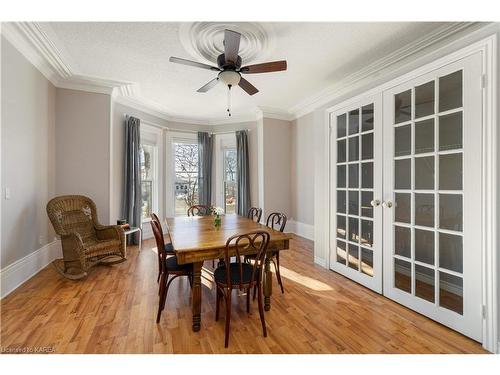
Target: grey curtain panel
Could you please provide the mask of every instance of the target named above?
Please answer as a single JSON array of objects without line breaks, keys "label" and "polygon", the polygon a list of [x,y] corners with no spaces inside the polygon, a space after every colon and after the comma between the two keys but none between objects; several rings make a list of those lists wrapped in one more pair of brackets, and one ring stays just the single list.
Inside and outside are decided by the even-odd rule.
[{"label": "grey curtain panel", "polygon": [[[128,115],[125,121],[125,153],[124,190],[123,215],[130,225],[134,227],[141,227],[142,205],[141,179],[140,168],[140,119]],[[129,241],[133,244],[138,244],[139,240],[138,234],[136,232]]]},{"label": "grey curtain panel", "polygon": [[247,130],[236,131],[237,159],[237,215],[246,216],[250,207],[250,173],[249,166],[248,143]]},{"label": "grey curtain panel", "polygon": [[211,200],[212,194],[212,166],[213,144],[213,136],[206,132],[198,132],[198,154],[199,158],[198,167],[198,182],[199,204],[211,206],[212,204]]}]

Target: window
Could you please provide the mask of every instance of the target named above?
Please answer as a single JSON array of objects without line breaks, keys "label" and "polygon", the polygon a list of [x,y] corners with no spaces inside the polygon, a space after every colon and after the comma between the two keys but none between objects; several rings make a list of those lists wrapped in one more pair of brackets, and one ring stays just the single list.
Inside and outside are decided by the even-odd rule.
[{"label": "window", "polygon": [[237,163],[236,149],[224,149],[224,176],[223,174],[224,181],[224,209],[227,214],[234,214],[236,211],[237,189],[236,175]]},{"label": "window", "polygon": [[156,168],[157,170],[156,146],[148,144],[141,144],[140,157],[141,178],[142,198],[142,221],[146,221],[150,219],[151,213],[155,210],[157,199],[156,195],[157,193],[157,186]]},{"label": "window", "polygon": [[175,215],[186,215],[187,209],[193,205],[198,204],[198,147],[197,143],[182,142],[177,140],[178,141],[174,141],[174,172],[175,176],[174,180],[175,188],[174,186]]}]

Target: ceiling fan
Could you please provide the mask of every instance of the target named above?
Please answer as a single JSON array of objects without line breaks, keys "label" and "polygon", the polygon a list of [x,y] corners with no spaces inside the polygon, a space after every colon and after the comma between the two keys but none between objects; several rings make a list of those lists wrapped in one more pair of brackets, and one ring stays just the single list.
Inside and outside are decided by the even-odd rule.
[{"label": "ceiling fan", "polygon": [[204,93],[211,89],[220,81],[228,86],[228,106],[227,111],[231,117],[230,100],[230,91],[233,86],[238,85],[247,93],[252,96],[260,91],[248,81],[240,75],[243,74],[251,74],[283,71],[287,69],[287,61],[283,60],[245,66],[242,67],[242,59],[238,54],[239,50],[241,35],[240,33],[226,29],[224,35],[224,52],[217,57],[217,67],[202,63],[172,56],[168,61],[200,68],[219,72],[216,78],[215,78],[197,90],[197,92]]}]

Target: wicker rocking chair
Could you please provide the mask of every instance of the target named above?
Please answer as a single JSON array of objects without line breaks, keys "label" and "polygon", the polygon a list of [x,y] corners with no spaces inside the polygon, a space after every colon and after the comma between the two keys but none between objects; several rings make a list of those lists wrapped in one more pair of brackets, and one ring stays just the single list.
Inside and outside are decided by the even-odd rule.
[{"label": "wicker rocking chair", "polygon": [[126,261],[125,236],[123,229],[119,226],[104,226],[98,223],[95,203],[89,198],[81,195],[68,195],[54,198],[47,203],[47,213],[55,231],[61,238],[63,253],[63,259],[59,259],[53,262],[56,268],[64,277],[71,279],[79,279],[87,276],[87,270],[97,264],[114,264]]}]

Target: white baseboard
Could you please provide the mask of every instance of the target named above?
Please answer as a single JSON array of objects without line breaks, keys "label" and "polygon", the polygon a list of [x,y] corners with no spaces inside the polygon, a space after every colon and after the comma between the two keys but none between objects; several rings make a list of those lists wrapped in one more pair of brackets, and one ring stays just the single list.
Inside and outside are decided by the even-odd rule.
[{"label": "white baseboard", "polygon": [[0,270],[0,274],[1,290],[0,299],[5,297],[45,267],[54,260],[62,257],[62,252],[60,240],[54,240],[54,241],[44,246],[24,257]]},{"label": "white baseboard", "polygon": [[313,241],[314,241],[314,226],[312,225],[296,221],[292,219],[292,220],[288,221],[285,230],[287,232],[291,232],[297,235]]},{"label": "white baseboard", "polygon": [[324,268],[328,268],[328,265],[326,260],[322,258],[314,256],[314,263],[323,267]]}]

